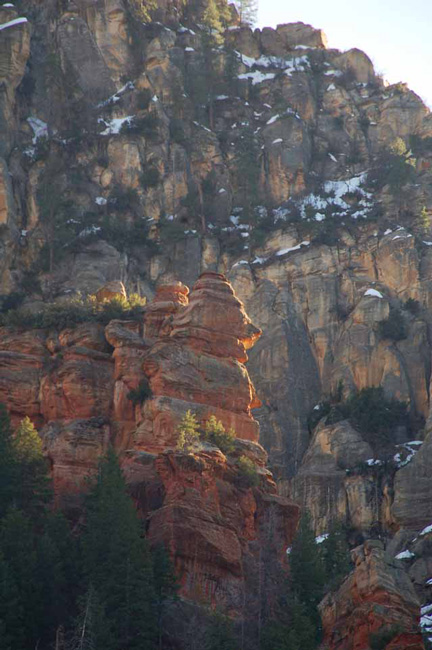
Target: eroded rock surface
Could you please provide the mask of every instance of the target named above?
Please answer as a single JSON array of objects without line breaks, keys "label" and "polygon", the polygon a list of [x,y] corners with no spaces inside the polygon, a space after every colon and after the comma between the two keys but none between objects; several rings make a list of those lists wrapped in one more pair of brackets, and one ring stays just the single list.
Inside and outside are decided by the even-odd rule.
[{"label": "eroded rock surface", "polygon": [[329,593],[320,604],[324,636],[322,648],[334,650],[366,650],[370,648],[373,637],[378,644],[381,638],[381,647],[388,649],[400,649],[423,650],[424,646],[418,630],[420,606],[410,580],[397,560],[392,560],[385,552],[381,543],[377,541],[368,541],[362,546],[355,549],[352,553],[354,564],[354,569],[335,594]]}]

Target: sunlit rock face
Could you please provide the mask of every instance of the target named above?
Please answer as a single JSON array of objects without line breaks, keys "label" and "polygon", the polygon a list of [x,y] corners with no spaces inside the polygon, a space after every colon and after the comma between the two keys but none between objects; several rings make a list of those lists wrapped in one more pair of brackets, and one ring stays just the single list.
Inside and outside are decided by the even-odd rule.
[{"label": "sunlit rock face", "polygon": [[[144,310],[142,321],[112,320],[105,328],[97,323],[87,323],[59,331],[0,329],[0,399],[7,404],[15,424],[27,414],[39,426],[51,467],[56,500],[71,513],[77,513],[100,458],[112,444],[119,453],[127,481],[142,516],[148,519],[151,543],[164,543],[171,552],[185,597],[196,599],[203,597],[235,614],[242,610],[245,598],[256,599],[255,587],[248,585],[251,571],[257,571],[262,546],[273,544],[276,562],[282,562],[298,523],[299,506],[279,495],[271,473],[266,469],[267,453],[258,443],[258,425],[250,412],[259,402],[245,366],[247,351],[260,336],[260,330],[254,327],[228,281],[221,274],[203,273],[190,292],[182,282],[163,283]],[[193,411],[202,424],[213,414],[235,432],[234,449],[228,457],[209,443],[187,454],[176,450],[177,427],[187,410]],[[259,486],[252,488],[240,476],[236,462],[242,455],[251,459],[258,470]],[[111,282],[96,293],[100,301],[125,294],[121,282]],[[130,393],[139,390],[144,381],[150,391],[143,403],[132,401]]]},{"label": "sunlit rock face", "polygon": [[420,604],[416,596],[410,580],[398,560],[393,560],[384,550],[380,541],[368,541],[362,546],[356,548],[352,553],[354,568],[336,593],[329,593],[319,605],[323,624],[323,642],[321,647],[331,650],[368,650],[375,636],[379,642],[380,633],[384,641],[384,633],[394,631],[381,647],[391,650],[401,649],[423,650],[424,646],[419,631]]},{"label": "sunlit rock face", "polygon": [[[188,304],[180,306],[177,312],[166,317],[167,321],[161,328],[162,334],[166,326],[170,328],[169,336],[162,336],[146,355],[143,366],[152,390],[153,398],[145,403],[142,412],[142,420],[136,432],[135,443],[147,449],[160,450],[175,443],[175,429],[181,415],[188,409],[198,413],[199,419],[204,420],[214,413],[227,429],[233,428],[239,438],[258,441],[258,424],[251,415],[251,408],[260,404],[244,364],[247,359],[246,346],[251,347],[260,334],[260,330],[252,325],[230,285],[222,275],[207,272],[203,274],[191,290]],[[155,312],[150,304],[150,317],[154,317]],[[158,304],[159,293],[155,299],[155,308]]]}]

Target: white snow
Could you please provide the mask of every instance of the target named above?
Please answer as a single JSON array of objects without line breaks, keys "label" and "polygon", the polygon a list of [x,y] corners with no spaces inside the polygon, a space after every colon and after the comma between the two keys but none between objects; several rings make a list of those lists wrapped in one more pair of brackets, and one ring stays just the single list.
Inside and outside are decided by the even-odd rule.
[{"label": "white snow", "polygon": [[116,93],[105,100],[101,102],[97,105],[98,108],[103,107],[109,104],[116,103],[120,100],[121,96],[128,90],[131,90],[135,88],[133,81],[128,81],[124,86],[119,89]]},{"label": "white snow", "polygon": [[238,79],[252,79],[252,85],[256,85],[265,81],[269,80],[274,79],[275,75],[274,73],[263,73],[259,71],[252,72],[246,73],[238,75]]},{"label": "white snow", "polygon": [[392,233],[393,232],[392,229],[388,229],[384,232],[384,236],[385,236]]},{"label": "white snow", "polygon": [[29,22],[28,21],[27,18],[23,17],[19,17],[8,22],[0,25],[0,31],[1,31],[10,27]]},{"label": "white snow", "polygon": [[336,76],[338,77],[343,75],[342,71],[332,69],[325,72],[324,71],[324,75],[329,76]]},{"label": "white snow", "polygon": [[225,193],[228,191],[224,188],[220,188],[218,193],[221,194]]},{"label": "white snow", "polygon": [[332,82],[327,88],[326,90],[329,91],[335,91],[336,89],[336,87]]},{"label": "white snow", "polygon": [[422,607],[421,608],[421,615],[424,615],[429,613],[432,612],[432,604],[429,604]]},{"label": "white snow", "polygon": [[319,545],[320,544],[324,542],[329,536],[329,534],[327,533],[323,533],[325,534],[320,535],[315,538],[315,543]]},{"label": "white snow", "polygon": [[412,236],[411,234],[405,233],[403,234],[405,235],[397,235],[392,238],[392,240],[395,240],[403,238],[404,239],[411,238]]},{"label": "white snow", "polygon": [[[427,580],[425,584],[428,586],[432,586],[432,578],[431,578]],[[432,609],[432,606],[431,607]]]},{"label": "white snow", "polygon": [[194,52],[195,50],[194,48],[190,47],[186,47],[184,48],[185,52]]},{"label": "white snow", "polygon": [[84,229],[80,232],[78,236],[80,237],[84,237],[93,234],[95,234],[101,230],[101,227],[96,226],[92,225]]},{"label": "white snow", "polygon": [[34,117],[30,117],[26,119],[33,131],[34,136],[31,143],[36,144],[37,140],[42,137],[48,137],[48,124],[38,118]]},{"label": "white snow", "polygon": [[211,133],[211,130],[205,126],[201,124],[196,121],[193,121],[193,124],[201,128],[210,133]]},{"label": "white snow", "polygon": [[400,451],[393,456],[393,460],[397,463],[398,468],[401,468],[411,462],[417,452],[419,448],[424,442],[415,440],[407,442],[396,446],[405,452],[403,455]]},{"label": "white snow", "polygon": [[366,296],[371,296],[379,298],[383,298],[383,296],[380,292],[376,290],[371,288],[372,289],[368,289],[364,294]]},{"label": "white snow", "polygon": [[284,142],[283,141],[283,139],[281,138],[277,138],[279,139],[275,139],[272,143],[272,144],[276,144]]},{"label": "white snow", "polygon": [[368,459],[365,461],[368,466],[379,466],[383,464],[383,461],[379,459],[370,458],[372,459]]},{"label": "white snow", "polygon": [[245,265],[249,264],[247,260],[241,260],[239,261],[238,262],[234,264],[232,268],[234,268],[238,266]]},{"label": "white snow", "polygon": [[432,532],[432,524],[426,527],[420,532],[418,536],[420,537],[430,533]]},{"label": "white snow", "polygon": [[114,118],[108,122],[104,120],[99,120],[104,123],[107,127],[100,135],[104,136],[109,135],[114,135],[119,134],[120,130],[125,123],[130,123],[134,117],[133,115],[122,118]]},{"label": "white snow", "polygon": [[276,251],[276,256],[281,256],[293,251],[299,250],[302,246],[306,246],[310,245],[310,241],[306,240],[304,240],[297,245],[293,247],[287,248],[282,249],[277,252]]},{"label": "white snow", "polygon": [[218,97],[217,95],[215,99],[218,101],[220,101],[224,100],[229,99],[229,96],[225,95],[219,95]]},{"label": "white snow", "polygon": [[187,28],[184,26],[182,24],[178,30],[177,29],[178,33],[188,33],[192,35],[196,35],[196,33],[192,30],[188,28]]},{"label": "white snow", "polygon": [[255,264],[262,264],[267,261],[268,258],[266,257],[262,257],[256,256],[254,260],[250,263]]},{"label": "white snow", "polygon": [[424,241],[423,242],[424,244],[428,246],[432,246],[432,242]]},{"label": "white snow", "polygon": [[12,7],[16,6],[11,3],[6,3],[2,5],[2,7],[7,8],[14,8]]},{"label": "white snow", "polygon": [[397,560],[398,559],[410,559],[416,556],[415,555],[415,554],[410,551],[406,549],[395,556]]},{"label": "white snow", "polygon": [[336,158],[333,154],[329,153],[328,152],[328,156],[332,159],[331,160],[336,163],[338,162]]},{"label": "white snow", "polygon": [[101,196],[98,196],[97,198],[96,196],[95,203],[98,205],[102,206],[107,204],[107,199]]},{"label": "white snow", "polygon": [[277,114],[273,116],[265,123],[268,125],[270,125],[277,121],[279,118],[279,114]]},{"label": "white snow", "polygon": [[[313,218],[317,221],[321,221],[325,219],[325,214],[326,208],[333,206],[341,219],[348,217],[352,219],[365,218],[373,206],[372,198],[372,194],[368,192],[362,187],[366,177],[366,172],[345,180],[327,181],[322,185],[322,191],[318,194],[310,194],[298,203],[302,218],[310,217],[308,208],[313,208],[315,213]],[[347,194],[351,194],[354,193],[360,198],[353,206],[343,198]]]}]

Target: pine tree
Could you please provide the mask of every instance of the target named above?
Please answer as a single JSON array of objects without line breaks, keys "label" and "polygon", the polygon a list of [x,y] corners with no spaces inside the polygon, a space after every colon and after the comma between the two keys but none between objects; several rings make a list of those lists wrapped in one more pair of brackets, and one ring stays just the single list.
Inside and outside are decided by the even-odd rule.
[{"label": "pine tree", "polygon": [[332,590],[336,589],[347,574],[349,573],[351,566],[349,547],[346,538],[346,529],[339,521],[331,524],[327,538],[320,544],[320,550],[324,561],[327,587]]},{"label": "pine tree", "polygon": [[4,557],[3,553],[0,552],[0,641],[2,650],[20,650],[24,649],[24,611],[18,590],[10,568]]},{"label": "pine tree", "polygon": [[219,45],[223,42],[222,31],[222,24],[216,0],[207,0],[205,8],[202,17],[202,23],[204,27],[204,33],[209,42],[209,46],[214,46]]},{"label": "pine tree", "polygon": [[78,561],[76,540],[72,537],[67,521],[61,513],[50,513],[46,519],[43,532],[36,539],[36,562],[34,579],[37,583],[41,593],[41,601],[43,616],[40,623],[41,635],[48,643],[52,638],[56,630],[64,627],[75,614],[76,602],[80,587],[81,578]]},{"label": "pine tree", "polygon": [[19,606],[24,613],[21,632],[25,648],[34,648],[40,635],[41,627],[41,622],[43,618],[42,597],[42,590],[35,577],[37,573],[37,558],[35,548],[35,536],[30,519],[23,513],[16,509],[11,509],[1,522],[0,527],[0,548],[10,571],[9,575],[16,587],[16,598]]},{"label": "pine tree", "polygon": [[200,434],[200,426],[194,413],[190,410],[188,410],[178,426],[177,431],[178,436],[177,441],[177,449],[181,451],[189,451],[199,442]]},{"label": "pine tree", "polygon": [[0,402],[0,518],[5,514],[12,502],[15,495],[16,477],[16,471],[17,471],[14,452],[13,448],[12,433],[9,417],[5,405]]},{"label": "pine tree", "polygon": [[318,611],[318,605],[324,593],[325,577],[325,566],[316,541],[309,514],[305,512],[301,518],[297,532],[293,542],[289,559],[292,601],[291,608],[293,617],[300,621],[299,626],[302,627],[301,621],[309,619],[312,623],[318,639],[320,631],[320,617]]},{"label": "pine tree", "polygon": [[88,585],[92,587],[98,595],[106,625],[107,638],[103,645],[97,644],[97,650],[135,650],[151,649],[155,641],[155,597],[150,553],[146,540],[142,539],[139,521],[132,501],[127,493],[123,476],[115,453],[111,448],[101,462],[98,477],[89,495],[87,506],[87,519],[83,542],[84,563]]},{"label": "pine tree", "polygon": [[217,611],[211,614],[210,623],[206,633],[205,650],[239,650],[239,644],[235,637],[231,620],[220,612]]},{"label": "pine tree", "polygon": [[30,515],[39,516],[52,497],[51,484],[48,474],[48,466],[42,450],[42,442],[31,420],[27,416],[21,422],[15,434],[12,445],[15,458],[16,474],[16,479],[14,501],[15,505]]},{"label": "pine tree", "polygon": [[163,544],[158,544],[152,551],[152,558],[154,582],[157,615],[158,633],[158,647],[162,648],[163,616],[165,607],[168,602],[176,597],[179,587],[173,565],[168,552]]},{"label": "pine tree", "polygon": [[311,525],[311,520],[308,513],[304,513],[301,518],[297,532],[293,542],[289,558],[289,563],[293,588],[293,592],[297,595],[299,600],[307,606],[316,606],[322,597],[325,580],[325,567],[315,539],[315,535]]}]

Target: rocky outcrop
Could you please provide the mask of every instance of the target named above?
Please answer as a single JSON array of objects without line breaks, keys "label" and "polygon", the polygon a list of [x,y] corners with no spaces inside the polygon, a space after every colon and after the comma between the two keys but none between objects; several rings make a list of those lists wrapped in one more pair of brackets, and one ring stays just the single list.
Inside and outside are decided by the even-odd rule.
[{"label": "rocky outcrop", "polygon": [[424,646],[418,630],[420,611],[419,603],[409,579],[397,561],[391,559],[384,551],[381,543],[377,541],[368,541],[362,546],[355,549],[352,553],[354,564],[354,569],[337,592],[328,594],[320,604],[320,609],[323,625],[323,642],[321,647],[330,650],[369,650],[374,639],[375,646],[393,650],[400,649],[423,650]]},{"label": "rocky outcrop", "polygon": [[373,472],[369,474],[351,472],[374,457],[373,449],[351,425],[347,420],[331,425],[319,424],[293,482],[293,496],[298,502],[303,504],[311,514],[317,534],[326,533],[335,521],[349,522],[354,528],[364,531],[370,530],[373,524],[383,519],[380,515],[380,500],[376,497],[377,489],[381,494],[381,487],[377,487],[377,477]]},{"label": "rocky outcrop", "polygon": [[416,531],[420,530],[432,522],[432,487],[430,482],[432,457],[432,434],[429,433],[417,454],[411,462],[397,472],[394,485],[395,495],[392,510],[395,519],[401,528]]},{"label": "rocky outcrop", "polygon": [[[145,357],[143,367],[150,384],[153,397],[145,402],[141,414],[142,420],[134,436],[134,444],[148,450],[158,451],[174,444],[176,427],[183,413],[189,409],[197,413],[199,419],[203,421],[213,414],[228,428],[233,428],[239,438],[258,441],[258,423],[252,418],[250,410],[260,404],[243,363],[247,360],[246,349],[252,346],[261,333],[251,322],[228,282],[219,274],[205,272],[191,290],[188,305],[179,305],[176,313],[166,316],[160,330],[162,338],[154,344]],[[150,307],[151,329],[156,325],[155,314],[159,320],[160,306],[157,311]],[[175,303],[159,302],[160,294],[156,298],[155,306],[164,304],[170,311]],[[166,320],[170,321],[168,337]],[[186,294],[176,292],[180,297]]]},{"label": "rocky outcrop", "polygon": [[125,462],[125,469],[131,488],[141,507],[149,515],[149,538],[153,544],[163,542],[171,551],[182,586],[182,593],[190,599],[218,604],[233,614],[242,612],[247,599],[256,597],[256,593],[248,593],[249,572],[257,570],[260,549],[271,542],[280,553],[280,562],[288,543],[293,537],[299,514],[298,506],[278,495],[272,477],[262,465],[265,453],[258,445],[249,443],[248,453],[260,464],[260,484],[258,489],[248,488],[239,475],[233,460],[244,452],[244,445],[240,440],[233,457],[227,458],[218,450],[209,446],[206,450],[189,454],[167,451],[155,457],[143,452],[128,453]]},{"label": "rocky outcrop", "polygon": [[[240,613],[247,599],[256,599],[255,587],[247,585],[250,571],[261,562],[259,549],[271,541],[280,562],[295,532],[300,507],[279,495],[271,473],[266,469],[267,454],[258,443],[258,426],[250,409],[260,404],[246,369],[247,352],[262,333],[251,322],[227,280],[220,274],[205,272],[190,291],[181,282],[160,285],[153,300],[144,310],[143,321],[113,320],[105,328],[97,323],[85,323],[69,329],[22,331],[0,329],[1,400],[7,404],[15,423],[28,414],[39,426],[51,467],[57,502],[73,513],[77,508],[101,457],[111,443],[121,455],[125,475],[143,518],[147,518],[150,541],[155,544],[162,542],[170,549],[181,581],[183,595],[193,599],[205,598],[233,613]],[[177,427],[187,410],[193,410],[202,424],[213,414],[228,428],[233,428],[237,437],[233,451],[227,456],[216,447],[204,442],[189,454],[176,451]],[[257,467],[258,486],[252,488],[240,472],[236,461],[244,455]],[[114,281],[97,292],[98,301],[124,295],[124,286]],[[149,392],[140,397],[142,382]]]}]

